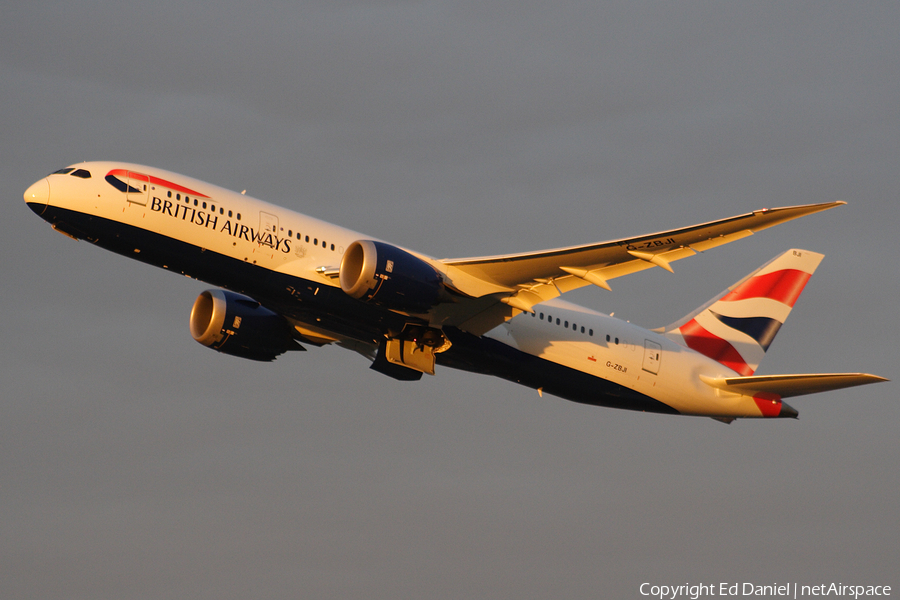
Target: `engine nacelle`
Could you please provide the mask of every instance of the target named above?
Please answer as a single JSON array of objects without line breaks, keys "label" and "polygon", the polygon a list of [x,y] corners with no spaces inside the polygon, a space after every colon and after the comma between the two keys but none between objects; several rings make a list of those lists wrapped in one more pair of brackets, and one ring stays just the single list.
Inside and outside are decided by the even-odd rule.
[{"label": "engine nacelle", "polygon": [[431,265],[407,252],[389,244],[370,240],[360,240],[352,243],[344,253],[340,267],[339,277],[342,290],[353,298],[394,309],[416,312],[425,312],[440,302],[447,295],[440,275]]},{"label": "engine nacelle", "polygon": [[302,349],[292,338],[290,325],[283,317],[263,307],[256,300],[230,291],[215,289],[202,292],[195,301],[190,315],[190,331],[196,341],[219,352],[258,361],[271,361],[281,354],[292,349]]}]

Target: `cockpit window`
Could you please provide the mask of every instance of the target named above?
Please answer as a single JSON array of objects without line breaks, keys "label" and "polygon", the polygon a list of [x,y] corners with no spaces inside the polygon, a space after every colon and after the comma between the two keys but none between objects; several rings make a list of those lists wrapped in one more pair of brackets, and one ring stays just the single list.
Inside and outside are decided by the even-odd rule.
[{"label": "cockpit window", "polygon": [[78,169],[73,171],[70,175],[84,179],[91,178],[91,173],[84,169]]},{"label": "cockpit window", "polygon": [[70,167],[68,168],[64,168],[54,172],[50,174],[53,175],[58,174],[63,175],[68,174],[75,170],[74,168]]}]

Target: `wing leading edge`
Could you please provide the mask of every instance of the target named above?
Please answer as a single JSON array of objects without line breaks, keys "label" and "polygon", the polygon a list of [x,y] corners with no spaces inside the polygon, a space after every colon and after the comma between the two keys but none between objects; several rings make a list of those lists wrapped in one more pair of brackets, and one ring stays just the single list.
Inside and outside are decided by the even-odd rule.
[{"label": "wing leading edge", "polygon": [[437,321],[455,325],[476,334],[485,332],[513,316],[513,309],[531,312],[534,305],[586,285],[596,285],[609,290],[609,280],[657,266],[672,271],[671,263],[704,251],[750,236],[754,233],[788,221],[843,205],[842,201],[767,209],[687,227],[634,237],[586,245],[525,253],[474,258],[446,259],[439,261],[447,283],[468,299],[451,306],[435,316]]}]

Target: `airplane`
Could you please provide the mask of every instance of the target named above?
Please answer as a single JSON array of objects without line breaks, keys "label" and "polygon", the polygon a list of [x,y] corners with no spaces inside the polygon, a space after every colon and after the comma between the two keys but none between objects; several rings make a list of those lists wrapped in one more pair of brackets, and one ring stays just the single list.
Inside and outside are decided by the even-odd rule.
[{"label": "airplane", "polygon": [[823,256],[814,252],[790,248],[671,326],[650,330],[560,299],[565,292],[591,285],[609,290],[611,280],[652,268],[671,270],[674,262],[744,238],[775,225],[843,205],[837,202],[765,209],[687,227],[610,241],[526,253],[453,259],[438,259],[189,177],[147,166],[100,161],[74,164],[37,181],[23,194],[28,207],[61,234],[217,286],[202,292],[193,304],[188,325],[194,340],[223,354],[268,362],[285,353],[333,343],[369,358],[371,369],[400,381],[414,381],[442,366],[495,376],[577,403],[656,413],[704,416],[728,423],[738,418],[796,418],[799,413],[782,399],[887,380],[867,373],[755,375],[762,358]]}]

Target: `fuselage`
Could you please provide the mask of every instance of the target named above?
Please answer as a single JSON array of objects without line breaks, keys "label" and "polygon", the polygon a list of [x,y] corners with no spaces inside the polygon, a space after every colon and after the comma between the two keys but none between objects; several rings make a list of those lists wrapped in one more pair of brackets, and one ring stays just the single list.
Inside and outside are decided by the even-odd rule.
[{"label": "fuselage", "polygon": [[[36,182],[24,195],[29,207],[60,232],[132,258],[249,296],[290,321],[302,341],[314,344],[337,343],[373,358],[383,335],[401,330],[416,318],[352,298],[343,292],[336,278],[345,250],[357,240],[373,238],[209,183],[151,167],[115,162],[90,162],[71,166]],[[483,335],[474,335],[450,325],[442,329],[451,346],[436,356],[437,364],[497,376],[547,393],[582,403],[652,412],[723,417],[797,416],[788,405],[723,391],[705,384],[699,377],[729,377],[735,371],[664,336],[604,314],[557,299],[537,304],[533,313],[521,312]],[[438,264],[437,259],[406,250],[429,263]]]}]

